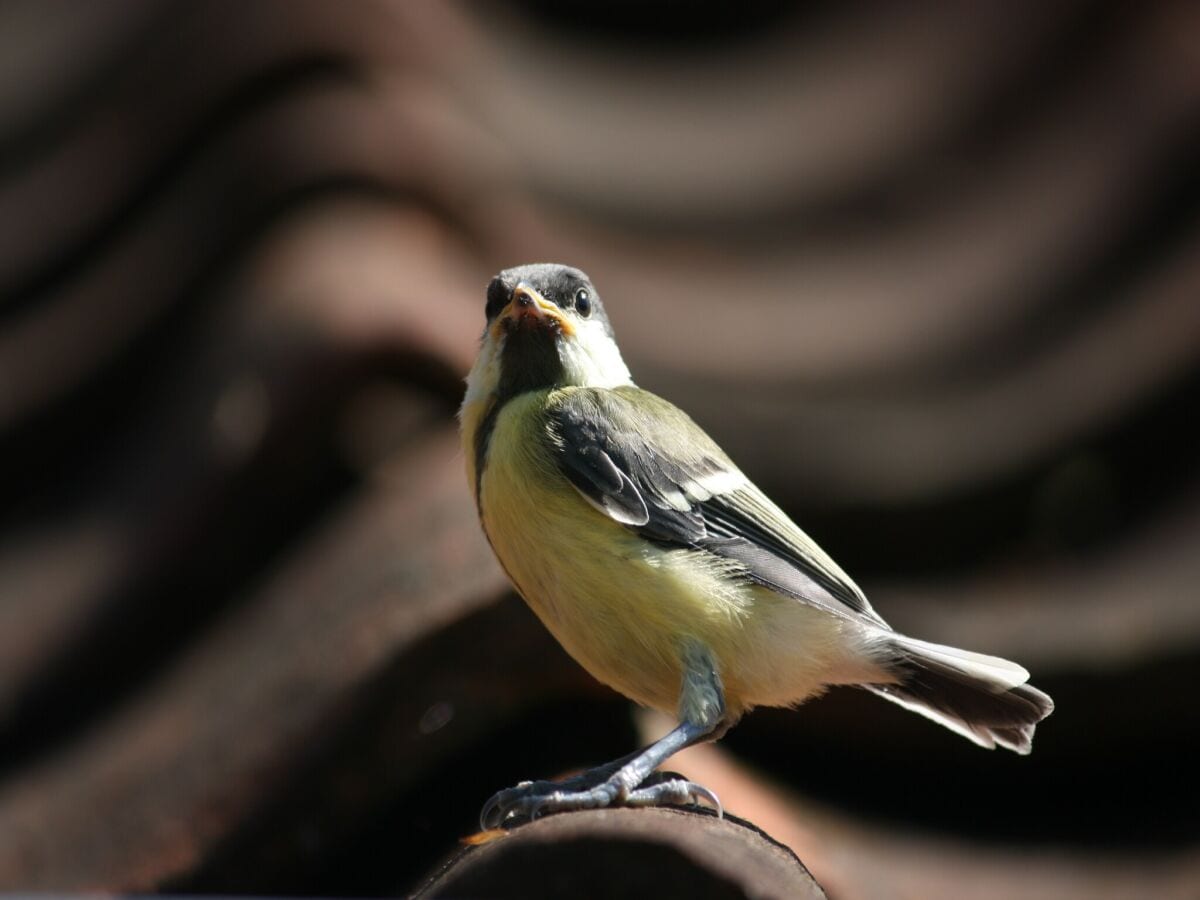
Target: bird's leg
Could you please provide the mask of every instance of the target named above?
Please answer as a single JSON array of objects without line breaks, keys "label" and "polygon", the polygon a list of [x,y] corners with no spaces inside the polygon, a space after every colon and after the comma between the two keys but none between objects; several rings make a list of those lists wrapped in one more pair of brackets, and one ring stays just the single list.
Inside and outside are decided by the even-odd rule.
[{"label": "bird's leg", "polygon": [[497,827],[510,816],[534,817],[546,813],[604,807],[615,804],[638,805],[682,804],[705,798],[719,809],[720,805],[715,795],[701,786],[678,779],[672,779],[642,788],[638,788],[658,766],[675,753],[705,738],[714,728],[683,722],[661,739],[621,762],[603,765],[561,782],[541,781],[524,783],[497,793],[486,804],[481,814],[481,826],[485,829]]},{"label": "bird's leg", "polygon": [[535,817],[541,814],[620,805],[643,806],[684,804],[706,798],[721,813],[721,806],[717,796],[703,786],[678,778],[670,777],[649,785],[643,784],[656,768],[677,752],[713,735],[721,725],[725,715],[723,688],[708,651],[690,642],[683,652],[685,667],[679,708],[682,721],[667,735],[634,754],[585,772],[561,782],[528,782],[499,792],[490,799],[481,812],[481,826],[485,829],[497,827],[511,816]]}]

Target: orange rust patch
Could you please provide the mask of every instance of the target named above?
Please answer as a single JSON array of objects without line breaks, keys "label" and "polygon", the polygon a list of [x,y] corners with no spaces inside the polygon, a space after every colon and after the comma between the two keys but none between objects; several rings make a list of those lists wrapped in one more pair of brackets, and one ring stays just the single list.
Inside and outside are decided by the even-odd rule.
[{"label": "orange rust patch", "polygon": [[480,846],[508,836],[508,831],[500,828],[494,828],[472,834],[460,839],[460,843],[467,846]]}]

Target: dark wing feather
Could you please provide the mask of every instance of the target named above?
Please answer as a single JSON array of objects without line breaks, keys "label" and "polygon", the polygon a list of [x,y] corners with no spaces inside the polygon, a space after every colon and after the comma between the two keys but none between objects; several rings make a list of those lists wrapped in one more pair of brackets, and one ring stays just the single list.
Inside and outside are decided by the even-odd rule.
[{"label": "dark wing feather", "polygon": [[594,444],[585,444],[580,447],[578,452],[562,459],[572,483],[603,511],[621,524],[639,527],[649,524],[650,516],[645,501],[631,478],[617,466],[607,453]]},{"label": "dark wing feather", "polygon": [[719,540],[727,537],[731,543],[720,552],[745,563],[757,581],[786,593],[795,593],[797,575],[810,579],[817,589],[826,592],[851,610],[882,622],[857,587],[827,555],[753,485],[748,483],[747,488],[716,496],[700,504],[711,537]]},{"label": "dark wing feather", "polygon": [[[658,544],[704,550],[742,564],[747,579],[842,615],[864,616],[880,626],[884,624],[855,585],[828,556],[738,470],[714,442],[680,410],[653,394],[632,387],[607,390],[577,388],[558,393],[548,408],[548,429],[560,469],[592,506]],[[667,454],[660,449],[669,443],[674,452]],[[689,435],[681,448],[679,434]]]}]

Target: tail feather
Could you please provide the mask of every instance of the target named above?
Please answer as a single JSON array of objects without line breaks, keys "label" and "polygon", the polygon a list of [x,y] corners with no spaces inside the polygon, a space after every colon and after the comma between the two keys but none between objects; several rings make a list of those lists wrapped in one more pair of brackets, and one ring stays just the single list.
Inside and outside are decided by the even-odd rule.
[{"label": "tail feather", "polygon": [[893,657],[888,667],[897,679],[893,683],[865,685],[868,690],[939,723],[985,748],[1001,746],[1021,754],[1029,754],[1036,724],[1053,711],[1053,702],[1048,695],[1026,683],[1028,672],[1018,665],[1002,659],[894,635],[891,646]]}]

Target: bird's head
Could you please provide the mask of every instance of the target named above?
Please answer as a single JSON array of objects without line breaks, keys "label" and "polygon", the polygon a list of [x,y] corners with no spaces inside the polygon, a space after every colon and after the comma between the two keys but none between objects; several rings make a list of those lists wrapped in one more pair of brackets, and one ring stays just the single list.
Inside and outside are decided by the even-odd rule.
[{"label": "bird's head", "polygon": [[479,354],[468,380],[468,401],[495,395],[510,397],[527,391],[566,386],[614,387],[633,383],[622,359],[600,297],[587,275],[578,269],[558,264],[532,264],[504,270],[492,279],[486,291],[486,325]]}]

